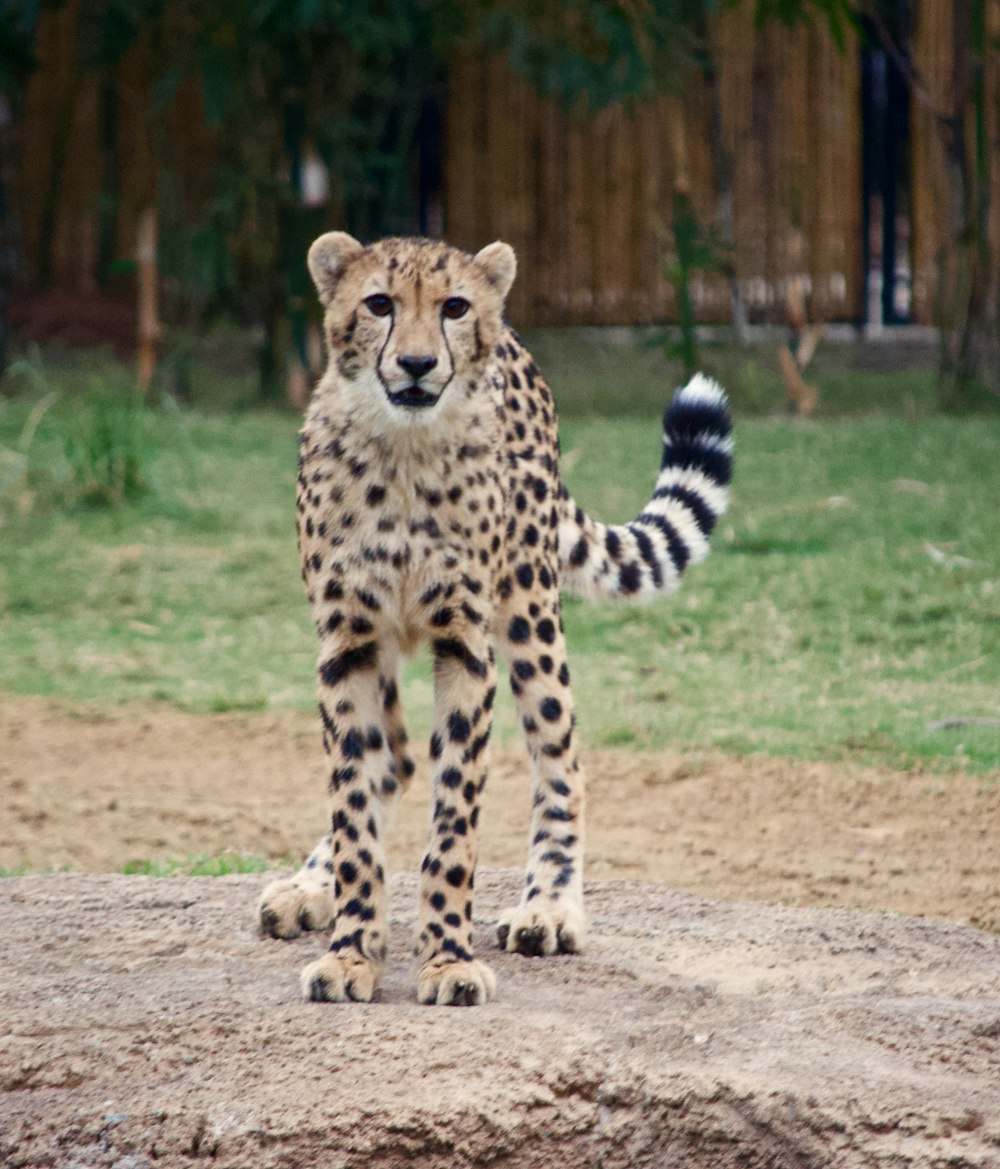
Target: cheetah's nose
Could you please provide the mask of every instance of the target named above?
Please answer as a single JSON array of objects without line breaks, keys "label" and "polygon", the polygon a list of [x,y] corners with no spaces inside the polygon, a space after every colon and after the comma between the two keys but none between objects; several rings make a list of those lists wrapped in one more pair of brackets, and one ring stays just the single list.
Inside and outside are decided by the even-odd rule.
[{"label": "cheetah's nose", "polygon": [[397,357],[397,364],[416,382],[439,364],[435,356],[406,355]]}]

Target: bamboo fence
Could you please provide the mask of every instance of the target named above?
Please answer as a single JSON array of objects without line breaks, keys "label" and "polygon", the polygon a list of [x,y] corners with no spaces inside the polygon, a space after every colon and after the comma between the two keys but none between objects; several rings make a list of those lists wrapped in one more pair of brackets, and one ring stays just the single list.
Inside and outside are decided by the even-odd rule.
[{"label": "bamboo fence", "polygon": [[[593,115],[564,109],[536,93],[497,59],[468,57],[455,61],[450,75],[445,134],[444,234],[454,243],[474,249],[498,237],[513,243],[521,261],[509,315],[522,324],[628,324],[668,321],[676,312],[674,287],[665,276],[675,193],[686,192],[706,230],[715,222],[719,204],[713,168],[711,95],[696,72],[685,78],[680,96],[630,108],[622,104]],[[727,10],[712,25],[723,145],[732,160],[732,265],[751,319],[784,321],[790,280],[805,288],[808,315],[814,320],[861,320],[864,313],[859,46],[839,52],[821,26],[755,28],[749,5]],[[68,0],[42,14],[37,52],[41,65],[29,86],[19,130],[19,160],[12,202],[19,223],[27,286],[46,284],[86,294],[95,287],[101,253],[133,260],[139,216],[161,198],[165,158],[176,183],[171,197],[194,209],[208,198],[215,145],[194,85],[184,83],[163,110],[155,106],[153,85],[165,48],[142,36],[111,78],[84,71],[74,33],[80,0]],[[948,184],[939,125],[929,104],[913,99],[910,192],[914,321],[931,322],[937,257],[946,239]],[[914,0],[914,61],[929,94],[945,105],[952,79],[951,0]],[[724,321],[730,317],[730,283],[721,272],[695,272],[691,289],[699,320]],[[993,52],[986,73],[988,126],[993,144],[999,140],[1000,68]],[[1000,148],[990,153],[993,242],[1000,248]],[[991,32],[1000,35],[1000,0],[986,0]],[[109,134],[106,99],[108,85],[115,86],[117,117]],[[116,216],[101,215],[110,190],[117,201]]]}]

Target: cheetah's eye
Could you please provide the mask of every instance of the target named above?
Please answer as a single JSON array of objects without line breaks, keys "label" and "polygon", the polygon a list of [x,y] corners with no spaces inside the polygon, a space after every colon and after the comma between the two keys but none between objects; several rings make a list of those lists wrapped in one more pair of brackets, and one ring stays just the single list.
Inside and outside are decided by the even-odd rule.
[{"label": "cheetah's eye", "polygon": [[459,319],[466,314],[470,306],[469,302],[463,298],[458,296],[449,298],[443,303],[442,310],[444,317],[454,320]]},{"label": "cheetah's eye", "polygon": [[393,303],[391,298],[384,294],[375,294],[366,298],[364,302],[366,306],[372,314],[378,317],[385,317],[391,314],[393,310]]}]

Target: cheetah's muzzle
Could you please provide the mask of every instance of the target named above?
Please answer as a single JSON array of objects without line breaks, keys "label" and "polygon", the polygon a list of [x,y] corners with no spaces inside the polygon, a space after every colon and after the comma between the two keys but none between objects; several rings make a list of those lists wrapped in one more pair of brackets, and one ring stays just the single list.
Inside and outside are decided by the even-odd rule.
[{"label": "cheetah's muzzle", "polygon": [[439,399],[439,395],[434,394],[415,384],[398,391],[388,393],[389,400],[393,405],[405,408],[416,409],[427,408],[436,404]]}]

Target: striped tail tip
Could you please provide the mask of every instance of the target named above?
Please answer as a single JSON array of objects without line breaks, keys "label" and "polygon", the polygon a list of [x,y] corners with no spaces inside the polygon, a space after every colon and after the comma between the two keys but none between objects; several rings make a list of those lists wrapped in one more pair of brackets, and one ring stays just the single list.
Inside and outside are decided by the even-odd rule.
[{"label": "striped tail tip", "polygon": [[678,390],[664,412],[663,427],[663,453],[661,472],[671,470],[678,472],[692,470],[703,473],[718,488],[728,488],[732,477],[732,427],[726,394],[717,381],[697,373],[683,389]]}]

